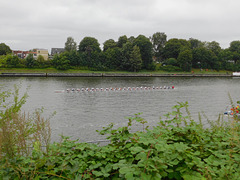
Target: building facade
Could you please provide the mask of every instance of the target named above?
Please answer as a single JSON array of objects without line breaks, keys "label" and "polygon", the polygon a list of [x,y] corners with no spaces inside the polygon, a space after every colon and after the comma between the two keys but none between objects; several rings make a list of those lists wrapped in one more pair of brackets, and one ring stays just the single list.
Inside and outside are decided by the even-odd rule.
[{"label": "building facade", "polygon": [[56,54],[60,54],[64,52],[65,50],[65,48],[52,48],[51,51],[51,56],[54,56]]},{"label": "building facade", "polygon": [[44,60],[48,60],[49,56],[48,54],[48,50],[46,49],[33,49],[33,53],[34,51],[37,55],[37,57],[41,55],[42,57],[43,55]]},{"label": "building facade", "polygon": [[12,51],[13,55],[15,55],[22,59],[25,59],[29,54],[33,54],[33,57],[36,58],[37,58],[37,53],[32,51],[26,51],[14,50]]},{"label": "building facade", "polygon": [[33,54],[34,59],[37,59],[39,55],[43,56],[44,60],[48,60],[49,59],[48,50],[46,49],[34,49],[30,51],[26,51],[14,50],[12,51],[13,55],[15,55],[22,59],[25,59],[29,54]]}]

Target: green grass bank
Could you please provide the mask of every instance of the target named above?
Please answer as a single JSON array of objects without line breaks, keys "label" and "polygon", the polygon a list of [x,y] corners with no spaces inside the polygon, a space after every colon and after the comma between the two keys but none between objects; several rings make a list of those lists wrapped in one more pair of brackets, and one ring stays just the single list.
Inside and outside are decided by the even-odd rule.
[{"label": "green grass bank", "polygon": [[141,71],[137,72],[119,71],[94,71],[86,70],[72,69],[63,71],[54,69],[55,68],[39,69],[38,69],[16,68],[1,68],[0,71],[0,76],[50,76],[48,77],[55,76],[57,77],[62,76],[80,76],[78,77],[85,76],[96,76],[115,77],[113,76],[120,77],[125,77],[144,76],[148,77],[155,76],[163,77],[170,76],[190,76],[210,77],[208,76],[230,77],[232,76],[232,72],[228,71],[222,71],[206,70],[194,69],[190,72],[178,72],[156,71]]}]

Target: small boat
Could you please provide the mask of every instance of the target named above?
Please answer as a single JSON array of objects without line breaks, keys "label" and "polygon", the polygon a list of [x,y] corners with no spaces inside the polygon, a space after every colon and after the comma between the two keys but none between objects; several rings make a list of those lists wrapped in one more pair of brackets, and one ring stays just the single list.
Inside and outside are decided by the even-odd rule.
[{"label": "small boat", "polygon": [[56,90],[53,92],[58,93],[64,93],[66,91],[62,90]]},{"label": "small boat", "polygon": [[231,74],[235,77],[240,77],[240,72],[234,72]]}]

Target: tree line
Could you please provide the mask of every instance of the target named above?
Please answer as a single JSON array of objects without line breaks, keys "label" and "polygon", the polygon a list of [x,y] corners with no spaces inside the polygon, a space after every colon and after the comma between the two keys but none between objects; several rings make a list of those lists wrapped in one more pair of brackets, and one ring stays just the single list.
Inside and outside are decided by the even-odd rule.
[{"label": "tree line", "polygon": [[240,71],[240,42],[239,40],[231,42],[229,48],[224,49],[220,47],[219,43],[215,41],[209,42],[204,42],[197,39],[191,38],[188,40],[174,38],[167,40],[167,35],[162,32],[156,32],[150,38],[143,35],[127,37],[126,35],[120,36],[117,41],[111,39],[104,41],[102,50],[97,39],[93,37],[84,37],[78,45],[77,44],[72,37],[68,37],[65,43],[65,52],[56,55],[50,60],[46,61],[39,55],[36,61],[30,54],[26,59],[20,59],[17,57],[11,55],[11,49],[3,43],[0,44],[0,67],[16,67],[39,68],[54,67],[57,69],[64,70],[72,68],[85,68],[91,70],[120,70],[137,72],[143,69],[150,70],[183,71],[190,71],[194,68],[205,69],[221,70]]}]

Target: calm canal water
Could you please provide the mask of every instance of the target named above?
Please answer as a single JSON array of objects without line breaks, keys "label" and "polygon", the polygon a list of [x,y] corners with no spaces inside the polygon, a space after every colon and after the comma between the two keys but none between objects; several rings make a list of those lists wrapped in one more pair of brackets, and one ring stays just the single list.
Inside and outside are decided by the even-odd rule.
[{"label": "calm canal water", "polygon": [[[188,101],[189,105],[189,109],[194,119],[198,119],[198,112],[204,112],[210,120],[216,120],[219,114],[225,111],[226,106],[230,104],[228,93],[230,93],[234,102],[240,99],[240,78],[194,77],[145,77],[133,78],[107,77],[103,78],[95,77],[86,77],[64,78],[60,77],[54,78],[43,78],[31,77],[15,78],[9,77],[0,79],[0,84],[6,89],[13,89],[13,84],[22,84],[21,92],[26,92],[26,87],[31,86],[28,92],[29,98],[23,108],[26,111],[34,112],[34,109],[44,107],[44,115],[49,115],[56,110],[56,115],[51,119],[52,135],[52,140],[57,142],[60,138],[59,135],[62,134],[66,136],[70,136],[74,139],[78,139],[81,141],[91,141],[102,140],[105,138],[97,134],[96,130],[100,130],[112,122],[118,126],[126,125],[127,121],[126,117],[132,116],[137,113],[142,113],[141,117],[145,118],[148,122],[148,125],[156,125],[160,117],[164,118],[164,114],[172,111],[172,107],[178,103]],[[55,93],[55,90],[65,90],[68,88],[98,88],[121,87],[142,87],[162,86],[175,86],[175,90],[169,89],[155,90],[121,91],[99,92],[87,92]],[[133,127],[138,131],[143,127],[139,126]]]}]

